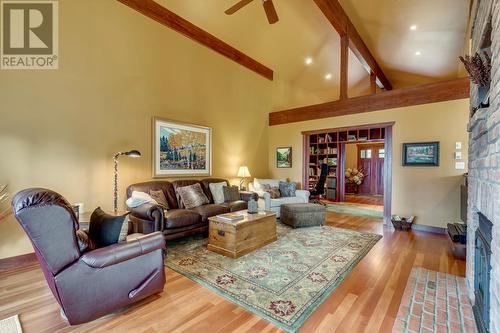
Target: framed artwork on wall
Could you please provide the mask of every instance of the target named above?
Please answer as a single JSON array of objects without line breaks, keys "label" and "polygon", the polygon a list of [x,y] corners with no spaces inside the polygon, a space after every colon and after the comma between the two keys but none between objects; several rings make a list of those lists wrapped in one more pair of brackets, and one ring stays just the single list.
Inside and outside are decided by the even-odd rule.
[{"label": "framed artwork on wall", "polygon": [[153,149],[153,177],[157,178],[166,177],[205,176],[210,176],[212,171],[212,128],[175,122],[155,117],[153,120],[153,141],[152,145]]},{"label": "framed artwork on wall", "polygon": [[439,142],[422,142],[418,143],[403,143],[403,160],[402,162],[403,166],[439,166]]},{"label": "framed artwork on wall", "polygon": [[278,168],[291,168],[292,166],[292,147],[279,147],[276,149],[277,167]]}]

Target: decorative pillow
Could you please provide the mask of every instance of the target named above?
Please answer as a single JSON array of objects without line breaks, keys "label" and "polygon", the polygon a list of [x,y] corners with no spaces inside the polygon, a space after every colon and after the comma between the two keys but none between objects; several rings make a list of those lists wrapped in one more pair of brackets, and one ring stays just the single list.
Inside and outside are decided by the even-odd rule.
[{"label": "decorative pillow", "polygon": [[259,191],[263,191],[263,187],[266,185],[270,185],[272,187],[279,187],[279,182],[282,181],[286,182],[286,179],[261,179],[255,178],[253,184],[255,190]]},{"label": "decorative pillow", "polygon": [[281,194],[282,197],[295,197],[296,195],[296,188],[297,184],[294,182],[284,182],[280,181],[279,184],[279,190]]},{"label": "decorative pillow", "polygon": [[168,210],[169,209],[169,205],[164,193],[162,190],[156,190],[158,191],[152,190],[150,190],[150,195],[158,204],[164,208],[164,210]]},{"label": "decorative pillow", "polygon": [[214,183],[210,183],[209,185],[210,191],[211,193],[215,204],[220,204],[224,202],[224,197],[223,186],[227,186],[227,182],[223,181],[225,182]]},{"label": "decorative pillow", "polygon": [[224,203],[225,202],[232,202],[240,200],[240,197],[239,190],[237,186],[223,186]]},{"label": "decorative pillow", "polygon": [[151,197],[148,193],[137,191],[133,191],[131,197],[126,200],[126,205],[130,208],[135,208],[147,203],[159,204],[158,203],[158,202]]},{"label": "decorative pillow", "polygon": [[120,216],[115,216],[107,214],[99,207],[92,213],[89,226],[89,231],[88,233],[90,237],[95,244],[97,248],[108,246],[117,243],[117,242],[126,240],[128,229],[128,214]]},{"label": "decorative pillow", "polygon": [[182,202],[186,209],[190,209],[198,207],[210,203],[207,197],[204,193],[199,183],[191,185],[177,188],[177,192],[180,197]]},{"label": "decorative pillow", "polygon": [[262,190],[266,192],[270,193],[270,197],[271,199],[275,199],[280,198],[281,195],[278,187],[273,187],[267,184],[265,184],[262,186]]}]

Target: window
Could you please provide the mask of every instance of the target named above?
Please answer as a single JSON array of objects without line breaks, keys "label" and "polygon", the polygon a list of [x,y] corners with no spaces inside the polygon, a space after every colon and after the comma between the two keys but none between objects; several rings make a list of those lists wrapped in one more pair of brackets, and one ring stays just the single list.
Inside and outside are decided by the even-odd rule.
[{"label": "window", "polygon": [[363,158],[371,158],[372,154],[372,150],[370,149],[362,149],[360,152],[360,157]]},{"label": "window", "polygon": [[379,149],[378,153],[378,157],[381,158],[385,158],[385,149]]}]

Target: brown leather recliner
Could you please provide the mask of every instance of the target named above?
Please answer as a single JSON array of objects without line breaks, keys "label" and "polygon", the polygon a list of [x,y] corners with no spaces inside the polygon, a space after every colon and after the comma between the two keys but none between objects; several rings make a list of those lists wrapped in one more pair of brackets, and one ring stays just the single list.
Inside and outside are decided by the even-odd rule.
[{"label": "brown leather recliner", "polygon": [[51,291],[60,305],[68,321],[72,325],[84,323],[95,319],[154,294],[162,291],[165,283],[165,276],[163,264],[163,251],[165,243],[161,233],[155,233],[129,241],[120,243],[86,252],[80,251],[77,235],[78,221],[69,203],[60,195],[50,190],[33,188],[19,192],[13,199],[12,206],[16,217],[31,240],[34,250]]},{"label": "brown leather recliner", "polygon": [[[170,209],[165,212],[161,206],[150,204],[145,204],[135,208],[129,208],[131,212],[130,219],[134,227],[134,232],[147,233],[158,231],[162,231],[166,240],[170,240],[207,232],[208,230],[208,218],[220,214],[247,209],[247,201],[250,199],[246,196],[242,196],[240,200],[215,205],[208,184],[226,181],[229,184],[226,179],[212,178],[200,180],[177,180],[172,182],[166,181],[156,181],[133,184],[127,188],[127,199],[131,196],[133,191],[138,191],[148,193],[152,190],[162,190],[168,202]],[[176,188],[192,185],[199,182],[210,203],[205,205],[188,210],[184,206],[181,199],[177,194]]]}]

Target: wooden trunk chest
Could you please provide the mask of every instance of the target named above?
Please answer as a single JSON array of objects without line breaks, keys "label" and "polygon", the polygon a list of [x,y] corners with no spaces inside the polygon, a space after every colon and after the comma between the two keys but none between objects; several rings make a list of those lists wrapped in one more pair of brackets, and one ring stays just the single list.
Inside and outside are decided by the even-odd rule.
[{"label": "wooden trunk chest", "polygon": [[227,221],[217,217],[217,216],[209,218],[209,229],[208,250],[233,258],[237,258],[277,240],[276,223],[276,213],[272,212],[260,212],[256,214],[249,214],[245,211],[241,211],[236,213],[244,215],[244,219],[237,221]]}]

